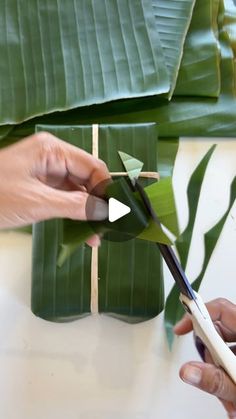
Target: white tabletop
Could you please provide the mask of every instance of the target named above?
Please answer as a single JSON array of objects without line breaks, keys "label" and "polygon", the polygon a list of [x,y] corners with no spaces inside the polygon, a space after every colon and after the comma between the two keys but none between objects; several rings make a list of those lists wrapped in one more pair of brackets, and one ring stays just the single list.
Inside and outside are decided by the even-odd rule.
[{"label": "white tabletop", "polygon": [[[35,317],[30,310],[31,264],[31,237],[23,234],[1,232],[0,238],[0,418],[5,419],[168,419],[173,417],[177,419],[207,417],[218,419],[225,417],[221,405],[212,397],[181,382],[177,372],[184,361],[199,359],[190,336],[180,338],[175,342],[172,353],[169,353],[165,338],[162,315],[150,321],[136,325],[129,325],[102,315],[90,317],[67,324],[54,324]],[[193,278],[198,274],[203,256],[203,234],[220,218],[227,206],[230,183],[236,171],[236,143],[232,140],[221,140],[210,163],[199,209],[190,260],[187,271],[188,275]],[[205,301],[221,296],[228,298],[236,302],[235,272],[236,260],[236,207],[235,205],[228,219],[205,276],[201,290],[201,295]],[[181,141],[174,174],[174,181],[177,204],[182,229],[187,224],[186,185],[192,171],[211,144],[218,141],[203,139],[195,140],[185,139]],[[170,275],[166,272],[166,292],[172,283]]]}]

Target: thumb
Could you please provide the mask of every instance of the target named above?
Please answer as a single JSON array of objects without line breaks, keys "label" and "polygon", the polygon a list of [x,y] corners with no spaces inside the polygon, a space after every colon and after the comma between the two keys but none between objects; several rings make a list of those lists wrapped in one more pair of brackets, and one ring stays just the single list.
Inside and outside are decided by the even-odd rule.
[{"label": "thumb", "polygon": [[68,218],[76,220],[105,220],[108,216],[108,203],[102,199],[82,191],[64,191],[52,188],[45,185],[45,187],[41,196],[42,205],[38,208],[37,217],[43,220],[54,218]]},{"label": "thumb", "polygon": [[195,362],[191,362],[182,366],[180,372],[180,376],[183,381],[196,387],[221,399],[222,400],[235,403],[236,399],[236,386],[225,372],[220,368],[218,368],[214,365],[205,363]]}]

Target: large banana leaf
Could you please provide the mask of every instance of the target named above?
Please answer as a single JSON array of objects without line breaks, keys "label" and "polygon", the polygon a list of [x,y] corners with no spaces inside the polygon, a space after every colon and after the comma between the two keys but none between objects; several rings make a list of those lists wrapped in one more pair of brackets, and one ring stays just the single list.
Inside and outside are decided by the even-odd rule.
[{"label": "large banana leaf", "polygon": [[173,97],[169,104],[159,103],[155,105],[155,101],[150,102],[149,109],[146,101],[138,105],[139,110],[122,113],[117,113],[117,109],[104,107],[99,115],[99,109],[90,109],[90,115],[87,110],[83,110],[77,111],[77,119],[89,123],[93,121],[100,123],[129,123],[153,121],[158,122],[159,135],[162,137],[190,136],[215,137],[235,137],[236,133],[236,118],[235,71],[234,56],[231,48],[229,36],[223,27],[220,32],[220,42],[222,58],[220,67],[221,71],[221,93],[218,99],[194,97]]},{"label": "large banana leaf", "polygon": [[[236,132],[236,121],[235,117],[236,109],[234,59],[234,50],[235,17],[232,7],[232,2],[220,0],[219,19],[220,44],[222,60],[220,65],[221,77],[221,92],[219,99],[194,97],[173,97],[170,103],[166,103],[155,97],[140,100],[112,102],[108,105],[91,106],[74,110],[69,112],[59,113],[49,116],[44,116],[15,127],[11,132],[4,145],[17,140],[22,137],[34,132],[34,127],[36,123],[55,124],[73,124],[84,123],[88,124],[96,122],[101,123],[133,123],[154,121],[158,123],[159,127],[159,134],[161,137],[192,136],[205,136],[220,137],[229,136],[234,137]],[[215,34],[217,32],[214,24],[211,24]],[[215,11],[217,4],[215,0],[213,3]],[[200,15],[198,19],[200,29],[201,26]],[[196,44],[198,44],[198,38],[196,37]],[[231,8],[228,7],[228,3],[230,3]],[[227,8],[223,7],[226,3]]]},{"label": "large banana leaf", "polygon": [[[144,320],[158,314],[163,309],[163,291],[162,270],[160,256],[156,245],[139,239],[134,239],[126,242],[116,243],[105,240],[99,250],[99,311],[104,311],[125,319],[130,322]],[[91,249],[86,245],[80,246],[65,262],[60,269],[57,264],[57,259],[63,239],[63,220],[54,220],[37,224],[34,228],[33,235],[32,305],[33,312],[41,317],[56,321],[65,321],[90,313],[89,297],[90,293],[91,269]],[[144,171],[155,171],[157,166],[156,153],[152,151],[156,149],[157,134],[155,124],[143,124],[134,126],[104,126],[99,129],[99,156],[106,161],[111,171],[122,171],[122,164],[119,158],[117,151],[121,149],[125,152],[135,156],[144,162]],[[46,129],[56,135],[69,142],[92,152],[91,133],[91,127],[50,127]]]},{"label": "large banana leaf", "polygon": [[106,102],[117,99],[153,95],[168,92],[170,87],[162,49],[151,2],[147,0],[109,0],[108,2],[100,0],[52,0],[48,3],[44,0],[2,0],[0,4],[0,54],[1,58],[0,79],[0,124],[14,124],[39,115],[58,110],[64,110],[90,104]]},{"label": "large banana leaf", "polygon": [[[174,133],[178,135],[182,134],[187,136],[192,134],[202,136],[228,136],[234,137],[236,133],[236,122],[235,118],[236,110],[235,58],[234,54],[235,50],[233,41],[235,32],[236,17],[234,13],[235,7],[231,2],[220,0],[219,17],[218,16],[219,28],[219,37],[222,57],[221,64],[221,93],[218,100],[183,99],[177,98],[171,103],[168,109],[164,106],[160,109],[159,115],[160,119],[160,131],[162,135]],[[228,17],[230,12],[230,20]]]},{"label": "large banana leaf", "polygon": [[157,29],[159,33],[167,67],[171,86],[169,97],[170,99],[172,95],[175,87],[184,47],[185,39],[188,31],[192,16],[193,8],[196,0],[179,0],[175,1],[171,0],[152,0],[154,12],[157,24]]},{"label": "large banana leaf", "polygon": [[220,50],[214,29],[217,24],[219,0],[197,0],[194,9],[192,21],[185,41],[184,52],[178,76],[177,83],[174,95],[195,96],[203,96],[218,97],[220,93]]}]

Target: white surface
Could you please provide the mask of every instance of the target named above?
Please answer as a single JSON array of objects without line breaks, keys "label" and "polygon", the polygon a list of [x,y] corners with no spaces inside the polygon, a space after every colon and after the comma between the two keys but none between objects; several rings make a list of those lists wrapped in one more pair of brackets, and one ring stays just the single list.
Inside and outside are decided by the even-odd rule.
[{"label": "white surface", "polygon": [[[191,359],[198,359],[191,336],[179,339],[175,343],[172,354],[168,352],[164,334],[162,316],[139,325],[128,325],[117,320],[102,316],[91,317],[68,324],[53,324],[34,317],[30,310],[31,244],[30,237],[13,233],[0,233],[0,418],[6,419],[171,419],[225,418],[225,414],[221,406],[214,398],[184,384],[178,377],[178,370],[182,363]],[[209,229],[217,220],[223,212],[227,205],[230,181],[235,174],[236,162],[236,143],[229,140],[221,143],[215,152],[208,170],[199,210],[190,261],[187,272],[192,279],[198,274],[203,256],[203,232]],[[229,217],[201,288],[201,295],[205,301],[221,295],[236,302],[235,271],[236,249],[236,211],[235,206]],[[186,184],[193,169],[213,141],[201,140],[193,142],[185,140],[181,142],[174,178],[178,209],[181,216],[181,228],[187,223],[186,199]],[[169,290],[172,280],[167,273],[166,278],[166,289]]]},{"label": "white surface", "polygon": [[109,221],[112,222],[113,222],[123,217],[129,213],[131,212],[131,211],[130,207],[126,205],[114,198],[110,198],[109,201]]}]

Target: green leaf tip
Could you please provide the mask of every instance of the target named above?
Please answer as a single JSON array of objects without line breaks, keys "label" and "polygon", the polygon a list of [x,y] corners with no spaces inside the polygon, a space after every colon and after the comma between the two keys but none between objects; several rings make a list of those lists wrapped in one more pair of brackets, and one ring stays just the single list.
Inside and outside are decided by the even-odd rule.
[{"label": "green leaf tip", "polygon": [[128,154],[121,151],[117,151],[119,155],[131,182],[132,182],[139,177],[140,173],[142,170],[143,166],[143,162]]}]

